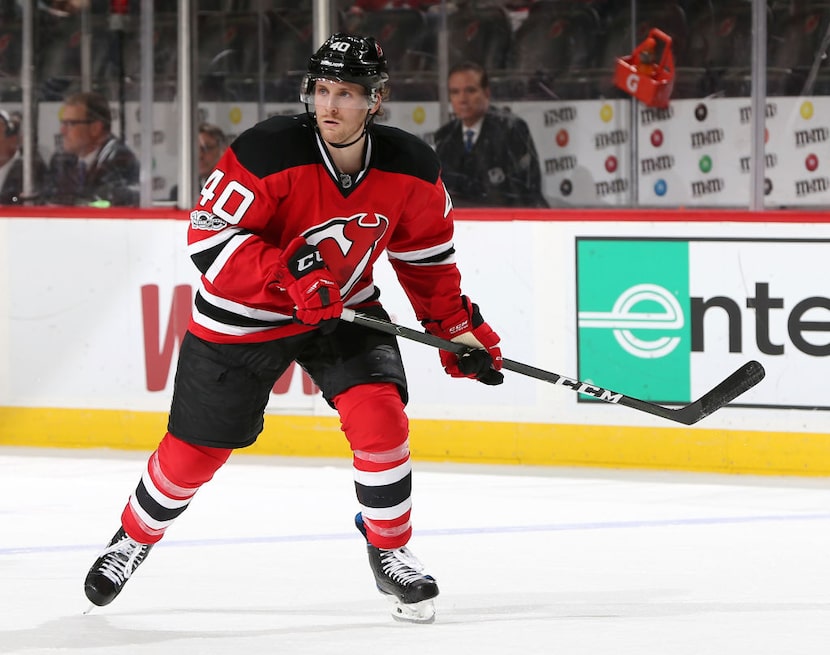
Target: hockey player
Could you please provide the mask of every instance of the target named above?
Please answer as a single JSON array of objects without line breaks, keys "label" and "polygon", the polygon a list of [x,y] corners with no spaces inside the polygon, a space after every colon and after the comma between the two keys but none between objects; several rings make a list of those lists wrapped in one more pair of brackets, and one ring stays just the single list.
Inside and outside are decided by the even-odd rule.
[{"label": "hockey player", "polygon": [[252,445],[263,428],[263,415],[273,384],[295,360],[308,372],[337,413],[353,454],[354,481],[359,507],[356,525],[365,538],[371,567],[379,591],[393,600],[395,618],[418,622],[432,622],[438,586],[406,546],[411,536],[411,470],[406,413],[407,384],[396,338],[338,320],[344,305],[388,320],[372,277],[373,264],[385,250],[419,319],[429,332],[475,348],[461,358],[441,350],[440,358],[447,373],[493,385],[502,382],[499,338],[462,291],[454,256],[452,206],[439,175],[439,160],[427,144],[404,131],[372,123],[387,92],[387,59],[374,39],[336,33],[311,57],[300,95],[306,114],[270,118],[239,135],[210,174],[192,213],[188,236],[190,256],[202,275],[188,330],[180,349],[168,428],[121,515],[121,526],[85,577],[85,593],[98,607],[110,603],[203,484],[210,480],[234,449]]}]

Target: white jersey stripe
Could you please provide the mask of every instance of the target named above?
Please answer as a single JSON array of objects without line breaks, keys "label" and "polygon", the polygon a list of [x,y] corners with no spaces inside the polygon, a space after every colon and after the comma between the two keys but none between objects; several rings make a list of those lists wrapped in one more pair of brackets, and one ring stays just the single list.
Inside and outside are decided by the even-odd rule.
[{"label": "white jersey stripe", "polygon": [[212,305],[235,314],[246,317],[264,321],[280,321],[291,320],[293,316],[276,312],[250,307],[246,305],[220,297],[207,291],[202,283],[199,290],[199,293],[203,299]]},{"label": "white jersey stripe", "polygon": [[[390,260],[397,260],[412,263],[418,262],[421,260],[428,259],[445,252],[450,252],[453,247],[453,242],[449,241],[426,249],[403,252],[394,252],[387,249],[387,254]],[[449,258],[441,261],[443,263],[448,262]],[[451,258],[454,262],[454,253]]]},{"label": "white jersey stripe", "polygon": [[205,278],[214,283],[216,277],[222,270],[226,262],[243,243],[255,235],[248,233],[236,234],[228,243],[219,254],[205,273]]},{"label": "white jersey stripe", "polygon": [[228,241],[243,230],[237,227],[229,227],[224,229],[220,232],[212,236],[190,244],[187,249],[188,255],[192,257],[194,255],[212,248]]},{"label": "white jersey stripe", "polygon": [[219,322],[203,314],[194,306],[192,313],[192,318],[194,322],[203,327],[217,333],[233,336],[242,336],[265,331],[270,329],[274,329],[275,326],[254,327],[241,327]]}]

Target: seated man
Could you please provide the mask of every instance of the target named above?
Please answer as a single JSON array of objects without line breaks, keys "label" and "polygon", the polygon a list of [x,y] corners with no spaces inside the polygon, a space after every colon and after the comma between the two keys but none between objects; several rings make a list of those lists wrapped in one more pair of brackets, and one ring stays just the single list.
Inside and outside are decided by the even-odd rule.
[{"label": "seated man", "polygon": [[548,207],[541,190],[541,172],[538,155],[528,127],[524,120],[510,113],[491,108],[488,76],[484,67],[472,62],[464,62],[453,67],[448,76],[449,96],[455,117],[435,132],[435,148],[442,165],[442,178],[456,207],[482,206],[487,207]]},{"label": "seated man", "polygon": [[111,133],[111,113],[108,101],[102,94],[91,92],[71,94],[66,100],[60,114],[62,149],[54,154],[50,162],[48,184],[44,194],[45,201],[50,204],[118,206],[137,206],[139,201],[139,162],[134,153]]}]

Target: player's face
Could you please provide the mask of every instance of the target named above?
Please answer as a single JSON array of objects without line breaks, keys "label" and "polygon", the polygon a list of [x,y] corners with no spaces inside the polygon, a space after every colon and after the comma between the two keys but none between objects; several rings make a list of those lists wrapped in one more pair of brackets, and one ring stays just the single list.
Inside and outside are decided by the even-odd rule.
[{"label": "player's face", "polygon": [[325,80],[316,80],[314,91],[314,109],[319,130],[324,139],[331,143],[344,143],[352,140],[364,129],[367,113],[376,111],[378,102],[374,106],[370,103],[365,90],[362,86],[354,83]]},{"label": "player's face", "polygon": [[490,95],[489,89],[482,88],[480,73],[473,71],[463,70],[454,73],[448,77],[448,91],[454,114],[466,125],[473,125],[482,117],[489,107]]}]

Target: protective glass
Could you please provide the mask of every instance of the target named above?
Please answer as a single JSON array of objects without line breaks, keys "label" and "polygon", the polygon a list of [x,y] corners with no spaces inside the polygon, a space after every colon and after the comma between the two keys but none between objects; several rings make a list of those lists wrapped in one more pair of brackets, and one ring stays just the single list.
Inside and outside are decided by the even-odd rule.
[{"label": "protective glass", "polygon": [[371,109],[374,103],[363,87],[357,84],[329,78],[307,76],[302,85],[301,102],[319,108],[355,109],[362,110]]}]

